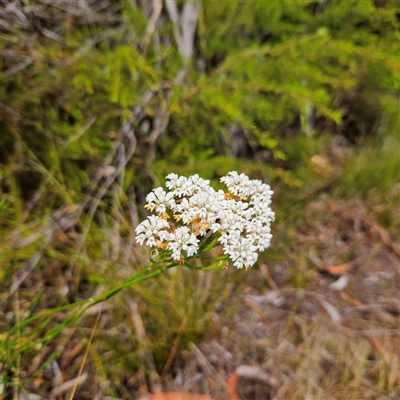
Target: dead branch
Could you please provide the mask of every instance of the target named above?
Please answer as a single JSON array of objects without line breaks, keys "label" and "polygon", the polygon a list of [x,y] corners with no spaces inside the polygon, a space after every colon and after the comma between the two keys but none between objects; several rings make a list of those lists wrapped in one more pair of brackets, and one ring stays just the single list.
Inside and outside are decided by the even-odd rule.
[{"label": "dead branch", "polygon": [[182,13],[180,17],[178,11],[175,0],[169,0],[165,2],[168,13],[173,24],[174,35],[177,43],[180,54],[185,62],[193,57],[194,47],[194,39],[196,28],[199,12],[199,5],[191,1],[187,1],[184,6]]}]

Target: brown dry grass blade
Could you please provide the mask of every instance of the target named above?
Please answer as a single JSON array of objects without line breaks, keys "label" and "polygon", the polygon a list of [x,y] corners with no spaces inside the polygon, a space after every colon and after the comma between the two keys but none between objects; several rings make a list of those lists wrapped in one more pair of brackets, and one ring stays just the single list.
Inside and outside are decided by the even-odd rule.
[{"label": "brown dry grass blade", "polygon": [[368,336],[368,338],[373,347],[380,353],[384,356],[388,358],[386,359],[393,360],[395,357],[395,355],[387,350],[383,344],[382,343],[382,342],[375,338],[370,336]]},{"label": "brown dry grass blade", "polygon": [[393,242],[391,239],[389,234],[377,221],[371,220],[364,218],[364,222],[370,225],[378,234],[383,244],[395,254],[399,257],[400,257],[400,246]]},{"label": "brown dry grass blade", "polygon": [[143,400],[215,400],[210,397],[206,395],[196,394],[191,393],[173,392],[167,392],[169,393],[165,393],[155,394],[149,395],[142,399]]},{"label": "brown dry grass blade", "polygon": [[141,317],[138,305],[136,300],[132,300],[129,304],[130,313],[132,322],[135,328],[137,340],[142,347],[141,355],[140,356],[142,361],[144,365],[150,372],[149,376],[150,390],[155,392],[157,394],[161,394],[162,390],[162,385],[161,380],[157,372],[154,358],[152,352],[149,350],[148,341],[143,321]]},{"label": "brown dry grass blade", "polygon": [[[75,379],[74,385],[71,393],[69,397],[69,400],[73,400],[77,387],[81,382],[83,369],[88,355],[91,344],[93,340],[94,336],[96,330],[102,313],[102,309],[101,308],[98,315],[89,340],[86,351],[79,369],[78,375]],[[102,304],[104,305],[104,301]]]}]

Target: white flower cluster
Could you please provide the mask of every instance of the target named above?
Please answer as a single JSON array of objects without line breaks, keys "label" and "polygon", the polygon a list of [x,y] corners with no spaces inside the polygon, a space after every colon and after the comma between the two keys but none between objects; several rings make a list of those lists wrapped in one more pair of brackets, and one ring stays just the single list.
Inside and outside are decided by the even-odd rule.
[{"label": "white flower cluster", "polygon": [[156,214],[149,217],[136,228],[136,241],[141,244],[171,250],[173,259],[183,262],[185,257],[182,252],[188,257],[195,255],[201,246],[201,241],[210,235],[218,235],[218,242],[223,245],[223,249],[237,268],[250,267],[257,261],[258,251],[262,251],[269,247],[271,239],[270,223],[274,220],[274,213],[270,207],[273,192],[268,185],[259,180],[251,180],[244,174],[239,174],[233,170],[220,180],[226,184],[228,191],[216,190],[210,186],[210,181],[202,179],[196,174],[188,178],[172,173],[166,177],[169,193],[160,187],[155,189],[147,195],[147,209]]}]

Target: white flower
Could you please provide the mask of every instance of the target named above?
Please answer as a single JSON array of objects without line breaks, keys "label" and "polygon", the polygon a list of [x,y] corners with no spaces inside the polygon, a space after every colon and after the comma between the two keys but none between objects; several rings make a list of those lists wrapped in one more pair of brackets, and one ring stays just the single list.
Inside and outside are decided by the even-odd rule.
[{"label": "white flower", "polygon": [[150,210],[155,209],[156,213],[162,214],[166,213],[167,207],[172,207],[175,203],[173,193],[166,193],[160,186],[151,192],[146,196],[146,200],[148,205],[149,206],[145,208],[150,208]]},{"label": "white flower", "polygon": [[147,220],[143,221],[136,229],[135,231],[137,235],[136,238],[136,242],[142,245],[146,239],[146,245],[151,247],[161,243],[167,238],[168,233],[165,229],[169,227],[168,222],[164,220],[157,216],[149,216]]},{"label": "white flower", "polygon": [[194,174],[196,175],[193,175],[188,178],[192,183],[195,189],[195,192],[208,191],[206,190],[213,189],[209,186],[210,182],[209,180],[205,180],[201,178],[200,178],[198,174]]},{"label": "white flower", "polygon": [[179,177],[178,175],[174,173],[171,173],[166,176],[167,181],[166,184],[166,185],[168,189],[172,189],[175,187],[177,180],[178,182]]},{"label": "white flower", "polygon": [[244,267],[248,268],[255,264],[259,255],[256,252],[257,248],[250,239],[241,237],[233,242],[232,244],[226,244],[224,247],[224,251],[229,255],[233,262],[233,265],[240,269]]},{"label": "white flower", "polygon": [[248,209],[249,204],[246,202],[238,201],[231,199],[229,200],[223,200],[221,203],[221,207],[227,212],[241,216],[247,219],[251,217],[251,213],[252,213],[250,209]]},{"label": "white flower", "polygon": [[251,191],[252,184],[248,177],[243,173],[239,175],[236,171],[231,171],[226,176],[221,178],[221,182],[225,182],[229,190],[229,191],[235,195],[239,195],[248,196],[250,195]]},{"label": "white flower", "polygon": [[274,221],[275,215],[275,214],[270,208],[268,203],[259,202],[256,206],[253,207],[252,212],[253,216],[255,217],[259,217],[265,220],[266,221]]},{"label": "white flower", "polygon": [[178,176],[177,174],[172,173],[166,176],[169,181],[166,182],[166,186],[171,190],[172,188],[172,192],[174,196],[176,196],[180,197],[184,195],[185,195],[189,188],[190,184],[188,186],[187,182],[187,178],[182,176]]},{"label": "white flower", "polygon": [[172,253],[173,259],[179,261],[181,258],[181,250],[186,251],[188,257],[192,256],[196,253],[198,249],[198,245],[199,241],[193,233],[191,233],[187,227],[178,227],[174,233],[170,233],[168,237],[168,242],[169,240],[168,246]]},{"label": "white flower", "polygon": [[219,222],[212,224],[211,228],[214,232],[219,231],[223,232],[236,230],[240,232],[243,231],[246,221],[244,218],[239,215],[223,210],[223,211],[219,213],[219,219],[218,217]]},{"label": "white flower", "polygon": [[210,181],[200,178],[198,174],[193,175],[188,178],[182,176],[180,177],[176,174],[172,173],[166,176],[167,180],[166,185],[169,189],[173,190],[173,195],[178,197],[187,196],[191,196],[196,193],[209,190],[211,188],[209,185]]},{"label": "white flower", "polygon": [[212,222],[214,222],[216,218],[218,210],[220,209],[220,205],[215,195],[214,189],[206,191],[197,193],[190,198],[190,202],[200,218]]},{"label": "white flower", "polygon": [[269,223],[259,218],[252,221],[247,225],[246,229],[248,233],[246,237],[252,241],[259,251],[263,251],[270,246],[270,241],[271,243],[272,236],[270,228]]},{"label": "white flower", "polygon": [[222,233],[218,240],[221,244],[226,245],[236,242],[240,238],[241,232],[240,230],[236,230],[232,229],[233,230],[229,230],[222,232]]},{"label": "white flower", "polygon": [[155,246],[170,250],[174,260],[181,261],[183,256],[190,257],[197,253],[201,240],[211,231],[211,235],[218,235],[218,242],[223,245],[224,252],[228,255],[237,268],[250,267],[257,261],[258,256],[257,252],[262,251],[270,246],[272,237],[270,225],[276,216],[270,207],[273,192],[269,186],[260,180],[251,180],[244,174],[233,171],[220,179],[228,186],[228,193],[212,188],[209,180],[204,180],[197,174],[187,177],[179,176],[174,173],[167,175],[166,180],[167,192],[162,188],[156,188],[146,197],[147,203],[146,208],[167,218],[164,214],[173,215],[173,222],[169,223],[158,216],[151,216],[136,228],[136,241],[141,244],[145,243],[150,246]]}]

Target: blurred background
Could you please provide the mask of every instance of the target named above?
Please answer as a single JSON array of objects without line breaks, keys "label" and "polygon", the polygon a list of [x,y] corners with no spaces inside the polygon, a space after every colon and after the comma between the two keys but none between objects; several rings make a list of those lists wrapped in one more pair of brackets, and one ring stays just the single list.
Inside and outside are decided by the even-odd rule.
[{"label": "blurred background", "polygon": [[[399,44],[400,4],[395,0],[208,1],[148,0],[1,0],[0,173],[1,250],[0,397],[7,399],[69,399],[76,384],[75,399],[137,399],[147,394],[170,390],[208,394],[217,399],[229,399],[225,384],[237,366],[247,365],[259,367],[266,375],[239,379],[237,392],[240,400],[296,399],[394,399],[400,397],[399,271],[400,191]],[[195,272],[177,268],[174,272],[126,289],[99,308],[94,307],[54,339],[45,336],[47,327],[37,322],[19,328],[25,318],[105,292],[148,264],[149,251],[134,244],[134,228],[146,216],[145,195],[154,187],[163,185],[169,172],[187,176],[196,173],[219,187],[219,178],[233,169],[270,184],[275,192],[273,208],[276,213],[271,248],[260,255],[258,264],[247,272],[235,269]],[[68,316],[68,310],[55,315],[49,325],[61,324]],[[31,339],[43,335],[40,345],[31,346]]]}]

